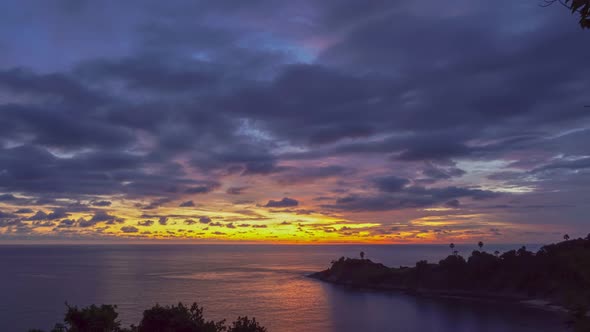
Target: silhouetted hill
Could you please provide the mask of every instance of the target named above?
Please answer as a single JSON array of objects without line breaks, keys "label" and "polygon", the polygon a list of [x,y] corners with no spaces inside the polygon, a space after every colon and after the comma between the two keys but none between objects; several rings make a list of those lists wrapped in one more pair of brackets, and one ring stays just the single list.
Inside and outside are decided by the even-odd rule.
[{"label": "silhouetted hill", "polygon": [[365,288],[389,290],[401,290],[429,294],[498,297],[509,299],[544,299],[559,304],[581,303],[590,304],[590,239],[580,238],[542,247],[538,252],[534,253],[523,247],[517,250],[512,250],[502,253],[491,254],[484,251],[474,251],[467,259],[457,254],[451,255],[437,263],[429,263],[421,260],[413,267],[390,268],[367,259],[342,258],[333,262],[329,269],[310,275],[310,277],[333,283]]}]

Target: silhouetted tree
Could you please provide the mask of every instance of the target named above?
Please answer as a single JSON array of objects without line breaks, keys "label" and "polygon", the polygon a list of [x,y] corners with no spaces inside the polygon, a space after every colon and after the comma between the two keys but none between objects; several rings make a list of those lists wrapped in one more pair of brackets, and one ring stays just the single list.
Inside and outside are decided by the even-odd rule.
[{"label": "silhouetted tree", "polygon": [[[498,292],[525,297],[549,299],[564,306],[570,311],[571,321],[574,331],[590,332],[590,264],[590,237],[570,240],[544,246],[535,253],[530,251],[524,246],[517,250],[510,250],[501,254],[495,250],[493,254],[475,249],[467,259],[459,255],[451,255],[435,264],[429,264],[426,260],[418,261],[414,267],[389,268],[378,263],[363,262],[357,259],[340,260],[328,270],[316,273],[313,277],[330,282],[342,283],[363,288],[444,290],[449,292],[458,291],[458,295],[464,291],[486,294]],[[574,295],[574,301],[568,301],[568,294]],[[479,247],[484,248],[481,241]]]},{"label": "silhouetted tree", "polygon": [[[144,311],[142,320],[137,327],[133,325],[128,328],[121,328],[120,323],[117,319],[118,314],[115,310],[116,306],[111,305],[91,306],[80,309],[68,305],[64,320],[65,325],[57,324],[50,332],[227,332],[267,332],[267,330],[258,323],[255,318],[240,317],[229,326],[225,326],[225,321],[206,321],[203,315],[203,308],[194,303],[189,307],[179,303],[178,305],[166,306],[161,306],[157,304],[153,307]],[[31,330],[28,332],[44,332],[41,330]]]},{"label": "silhouetted tree", "polygon": [[416,268],[415,266],[416,275],[416,279],[420,279],[427,273],[429,268],[428,263],[426,260],[421,260],[417,262],[416,263]]},{"label": "silhouetted tree", "polygon": [[520,257],[532,257],[534,254],[526,249],[526,246],[522,246],[517,252],[517,255]]},{"label": "silhouetted tree", "polygon": [[544,6],[554,5],[552,4],[558,3],[566,7],[571,10],[573,14],[578,14],[580,18],[579,23],[582,28],[590,28],[590,0],[544,0]]},{"label": "silhouetted tree", "polygon": [[454,254],[455,250],[454,252],[455,245],[454,243],[450,243],[449,245],[449,249],[450,248],[452,253]]},{"label": "silhouetted tree", "polygon": [[103,305],[99,306],[93,305],[80,309],[74,306],[73,307],[66,304],[67,310],[64,320],[68,332],[94,332],[117,331],[120,329],[120,323],[117,319],[119,314],[116,311],[116,306],[110,305]]},{"label": "silhouetted tree", "polygon": [[444,268],[450,270],[457,270],[461,267],[465,265],[466,263],[465,259],[461,256],[457,255],[451,255],[444,259],[440,261],[439,260],[439,265]]},{"label": "silhouetted tree", "polygon": [[178,305],[164,306],[157,305],[150,309],[144,311],[142,319],[138,327],[138,332],[182,331],[191,332],[216,332],[224,330],[224,321],[215,322],[205,320],[203,314],[203,308],[194,303],[189,307],[179,303]]},{"label": "silhouetted tree", "polygon": [[481,241],[479,241],[478,244],[478,246],[480,250],[481,251],[484,245],[485,244]]},{"label": "silhouetted tree", "polygon": [[569,303],[565,303],[568,310],[569,316],[568,324],[574,332],[586,332],[590,331],[589,301],[590,299],[583,295],[579,295],[569,299]]},{"label": "silhouetted tree", "polygon": [[568,234],[565,234],[563,237],[564,240],[567,241],[571,238],[570,237]]},{"label": "silhouetted tree", "polygon": [[364,260],[365,255],[364,251],[361,251],[360,254],[361,260]]},{"label": "silhouetted tree", "polygon": [[267,332],[266,328],[259,325],[255,318],[251,320],[246,317],[238,317],[238,319],[232,323],[232,326],[228,330],[228,332]]}]

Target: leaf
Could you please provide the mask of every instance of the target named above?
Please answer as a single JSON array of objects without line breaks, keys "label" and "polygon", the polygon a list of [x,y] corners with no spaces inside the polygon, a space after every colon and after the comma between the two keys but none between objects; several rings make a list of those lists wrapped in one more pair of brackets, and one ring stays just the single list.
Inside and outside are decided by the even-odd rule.
[{"label": "leaf", "polygon": [[572,12],[575,12],[579,10],[582,6],[587,5],[587,0],[573,0],[571,7]]}]

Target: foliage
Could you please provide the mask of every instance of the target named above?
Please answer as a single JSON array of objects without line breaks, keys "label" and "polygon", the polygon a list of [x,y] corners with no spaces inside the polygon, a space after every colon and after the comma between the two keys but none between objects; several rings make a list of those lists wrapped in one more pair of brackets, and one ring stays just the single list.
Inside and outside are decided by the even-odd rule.
[{"label": "foliage", "polygon": [[[50,332],[268,332],[265,328],[258,323],[255,318],[239,317],[230,326],[226,326],[224,321],[209,321],[204,318],[203,308],[194,303],[189,307],[179,302],[179,305],[161,306],[157,304],[151,308],[144,311],[142,319],[138,326],[133,325],[128,328],[122,328],[118,319],[117,307],[112,305],[103,305],[99,306],[93,305],[80,309],[68,305],[64,320],[65,325],[57,324]],[[42,332],[44,331],[35,329],[28,332]]]},{"label": "foliage", "polygon": [[177,331],[186,332],[211,332],[224,331],[224,321],[217,322],[204,320],[203,309],[194,302],[190,308],[180,303],[175,306],[161,306],[157,304],[152,308],[144,311],[143,318],[138,327],[138,332],[173,332]]},{"label": "foliage", "polygon": [[580,25],[584,28],[590,28],[590,0],[565,0],[566,5],[570,5],[570,7],[573,13],[579,12],[580,17]]},{"label": "foliage", "polygon": [[266,328],[262,327],[256,320],[255,318],[250,319],[247,317],[238,317],[238,319],[231,324],[233,325],[229,328],[228,332],[267,332]]},{"label": "foliage", "polygon": [[93,332],[116,331],[120,330],[120,323],[117,319],[118,315],[116,311],[116,306],[110,305],[101,305],[100,307],[95,305],[80,309],[76,307],[72,307],[66,304],[67,310],[63,321],[69,326],[68,332]]},{"label": "foliage", "polygon": [[480,250],[483,248],[484,244],[482,241],[479,241],[478,244],[478,248],[479,246]]},{"label": "foliage", "polygon": [[590,0],[545,0],[545,6],[551,5],[557,2],[570,9],[574,14],[578,14],[580,19],[579,18],[579,23],[582,28],[590,28]]},{"label": "foliage", "polygon": [[[374,263],[369,260],[342,258],[335,262],[330,269],[311,275],[313,277],[335,283],[364,288],[397,289],[438,293],[446,293],[455,291],[461,294],[473,294],[477,296],[507,296],[511,298],[541,298],[566,307],[570,313],[573,331],[590,331],[590,235],[585,238],[571,239],[567,237],[566,241],[544,246],[536,253],[528,250],[523,246],[516,250],[510,250],[501,254],[497,251],[493,254],[480,250],[474,250],[467,259],[457,254],[450,255],[436,264],[430,264],[425,261],[418,261],[414,267],[389,268],[381,264]],[[484,247],[482,242],[479,247]]]},{"label": "foliage", "polygon": [[573,294],[569,294],[567,303],[567,307],[569,312],[570,319],[568,323],[574,332],[586,332],[590,331],[590,290],[586,290],[579,293]]}]

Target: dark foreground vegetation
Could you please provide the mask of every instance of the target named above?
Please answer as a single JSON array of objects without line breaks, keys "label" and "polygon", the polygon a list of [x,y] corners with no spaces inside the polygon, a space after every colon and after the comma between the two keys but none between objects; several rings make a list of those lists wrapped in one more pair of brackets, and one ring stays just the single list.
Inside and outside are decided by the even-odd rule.
[{"label": "dark foreground vegetation", "polygon": [[456,252],[436,263],[420,261],[413,267],[390,268],[365,258],[363,252],[360,259],[344,258],[334,261],[329,269],[311,275],[310,277],[333,283],[363,288],[390,290],[399,290],[428,295],[458,296],[496,298],[504,300],[521,300],[541,299],[568,309],[571,315],[571,323],[576,331],[590,331],[590,322],[588,317],[590,302],[590,235],[586,238],[569,240],[569,236],[565,236],[566,241],[545,246],[535,253],[528,250],[524,247],[502,253],[487,253],[483,248],[483,243],[479,244],[481,250],[476,250],[466,259]]},{"label": "dark foreground vegetation", "polygon": [[590,0],[543,0],[543,6],[550,6],[557,3],[562,5],[567,8],[571,10],[571,12],[579,17],[579,23],[582,28],[590,29]]},{"label": "dark foreground vegetation", "polygon": [[[230,325],[226,325],[225,321],[207,321],[203,315],[203,308],[194,303],[189,307],[179,303],[178,305],[164,306],[157,305],[144,311],[142,319],[137,326],[121,327],[115,305],[103,305],[99,306],[93,305],[81,309],[67,305],[67,309],[64,319],[64,324],[57,324],[49,332],[266,332],[267,330],[258,323],[255,318],[239,317]],[[31,330],[28,332],[44,332],[41,330]]]}]

